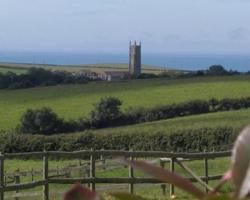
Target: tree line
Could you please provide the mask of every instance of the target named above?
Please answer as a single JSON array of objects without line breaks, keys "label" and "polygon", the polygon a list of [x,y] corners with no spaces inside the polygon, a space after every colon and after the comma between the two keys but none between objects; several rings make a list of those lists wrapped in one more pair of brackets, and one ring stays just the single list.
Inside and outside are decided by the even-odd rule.
[{"label": "tree line", "polygon": [[227,70],[221,65],[212,65],[207,69],[203,70],[191,71],[184,72],[184,73],[180,71],[178,73],[178,71],[174,73],[174,72],[171,73],[166,71],[166,72],[159,73],[159,74],[143,73],[136,77],[132,77],[135,78],[141,79],[158,78],[168,78],[172,79],[181,78],[188,78],[204,76],[228,76],[244,74],[249,74],[250,72],[245,72],[247,73],[241,72],[239,72],[235,70]]},{"label": "tree line", "polygon": [[[0,73],[0,89],[18,89],[29,88],[39,86],[51,86],[61,84],[76,84],[76,83],[80,84],[89,82],[91,79],[85,76],[77,76],[65,71],[55,71],[55,72],[41,68],[34,68],[36,67],[28,69],[27,73],[21,74],[19,75],[15,73],[11,72],[4,73]],[[171,79],[180,78],[187,78],[201,76],[219,76],[244,74],[239,72],[230,70],[228,72],[222,65],[212,65],[206,70],[191,71],[186,73],[180,72],[173,73],[167,72],[163,72],[157,75],[158,74],[143,73],[136,77],[126,77],[123,79],[140,79],[161,78],[167,78]],[[250,74],[247,72],[246,74]]]},{"label": "tree line", "polygon": [[40,134],[51,135],[51,134],[75,132],[93,129],[122,126],[154,121],[198,114],[241,109],[250,108],[250,97],[236,98],[226,98],[219,100],[213,98],[209,100],[195,100],[175,104],[157,106],[152,108],[130,108],[124,111],[121,111],[122,102],[118,98],[112,97],[105,97],[95,104],[94,109],[90,112],[88,117],[75,120],[66,120],[60,117],[50,108],[45,107],[36,109],[28,109],[22,116],[19,124],[16,128],[17,132],[21,133]]},{"label": "tree line", "polygon": [[0,73],[0,89],[14,89],[29,88],[39,86],[49,86],[61,84],[69,84],[82,83],[86,83],[91,80],[90,79],[86,77],[73,76],[71,73],[65,71],[55,72],[41,68],[29,68],[27,72],[28,73],[21,74],[19,75],[15,73],[11,72],[4,73]]}]

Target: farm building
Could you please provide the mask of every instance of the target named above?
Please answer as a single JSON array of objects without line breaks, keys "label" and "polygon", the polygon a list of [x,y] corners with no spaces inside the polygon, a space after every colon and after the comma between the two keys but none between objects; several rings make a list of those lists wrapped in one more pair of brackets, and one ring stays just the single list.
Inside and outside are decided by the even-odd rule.
[{"label": "farm building", "polygon": [[85,77],[95,80],[99,79],[98,78],[98,74],[95,72],[88,70],[82,70],[80,71],[71,73],[75,76],[80,77]]},{"label": "farm building", "polygon": [[120,71],[106,71],[99,75],[99,79],[100,78],[103,80],[107,81],[118,80],[128,77],[128,72]]}]

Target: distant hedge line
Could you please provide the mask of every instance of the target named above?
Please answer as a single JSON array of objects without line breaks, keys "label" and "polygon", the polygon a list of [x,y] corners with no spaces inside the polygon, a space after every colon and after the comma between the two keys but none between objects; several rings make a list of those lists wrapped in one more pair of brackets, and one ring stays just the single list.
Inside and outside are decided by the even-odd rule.
[{"label": "distant hedge line", "polygon": [[119,99],[112,97],[108,97],[102,99],[95,107],[88,118],[68,121],[58,117],[50,108],[35,109],[37,110],[28,109],[21,119],[20,123],[16,129],[18,133],[23,133],[42,134],[49,135],[61,133],[68,133],[108,127],[113,127],[136,124],[146,122],[150,122],[159,120],[191,115],[215,112],[221,111],[236,110],[246,108],[250,108],[250,97],[248,97],[233,99],[227,98],[219,100],[215,99],[205,100],[196,100],[175,104],[158,106],[153,108],[131,108],[124,112],[120,111],[120,107],[122,103]]},{"label": "distant hedge line", "polygon": [[29,88],[39,86],[51,86],[61,84],[80,84],[87,83],[91,80],[89,78],[81,76],[75,76],[68,72],[64,71],[53,72],[42,68],[38,68],[32,67],[27,70],[27,73],[21,74],[17,74],[13,72],[1,73],[0,74],[0,89],[18,89]]},{"label": "distant hedge line", "polygon": [[222,111],[237,110],[239,109],[250,108],[250,97],[245,97],[241,98],[226,98],[219,100],[215,99],[205,100],[195,100],[181,103],[155,107],[153,108],[139,108],[131,109],[126,113],[124,113],[124,119],[120,122],[129,124],[145,122],[149,122],[164,119],[174,118],[176,117],[192,115],[206,113]]},{"label": "distant hedge line", "polygon": [[25,152],[42,151],[46,145],[46,150],[54,151],[57,150],[70,151],[94,148],[98,149],[127,150],[131,149],[136,150],[156,150],[180,152],[199,152],[205,149],[208,151],[219,151],[231,149],[233,142],[235,139],[239,130],[228,127],[219,127],[215,128],[207,128],[183,130],[178,131],[167,134],[156,130],[153,134],[133,134],[133,133],[124,135],[120,134],[111,135],[96,135],[90,132],[86,132],[74,134],[67,134],[48,136],[25,134],[27,135],[13,134],[4,134],[0,139],[0,151],[9,153],[14,152]]}]

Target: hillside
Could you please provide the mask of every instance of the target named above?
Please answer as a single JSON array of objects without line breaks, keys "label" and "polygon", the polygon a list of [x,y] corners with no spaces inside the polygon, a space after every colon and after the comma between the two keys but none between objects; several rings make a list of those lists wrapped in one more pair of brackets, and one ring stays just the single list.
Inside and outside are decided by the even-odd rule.
[{"label": "hillside", "polygon": [[174,119],[163,120],[152,122],[143,123],[139,124],[120,127],[110,128],[88,131],[98,135],[108,135],[125,134],[123,135],[130,134],[151,134],[160,132],[166,134],[171,134],[171,133],[179,130],[194,129],[205,128],[226,127],[230,127],[235,128],[239,130],[250,123],[250,109],[243,109],[236,111],[230,111],[214,113],[204,114],[191,116],[174,118]]},{"label": "hillside", "polygon": [[107,82],[83,84],[84,85],[66,85],[47,87],[40,87],[28,89],[16,90],[0,90],[0,129],[7,129],[15,127],[23,112],[28,108],[36,108],[44,106],[50,107],[63,118],[70,119],[75,119],[82,116],[87,116],[93,107],[93,104],[98,101],[103,97],[108,96],[115,96],[123,101],[122,110],[126,109],[130,107],[136,107],[140,106],[147,107],[152,107],[158,105],[174,103],[197,99],[209,99],[214,97],[219,99],[227,97],[234,98],[246,96],[250,96],[250,76],[229,76],[227,77],[211,77],[173,80],[163,79],[138,80],[114,82],[109,83]]},{"label": "hillside", "polygon": [[[32,67],[36,67],[43,68],[51,70],[60,70],[72,72],[75,72],[83,70],[90,70],[99,73],[106,71],[128,71],[128,64],[122,63],[102,63],[94,64],[74,65],[59,65],[39,64],[29,64],[9,63],[0,63],[0,72],[5,72],[10,71],[18,73],[25,73],[28,69]],[[165,68],[159,66],[143,65],[142,66],[142,72],[145,73],[149,73],[158,74],[164,72],[174,72],[179,70],[177,70],[169,67]]]}]

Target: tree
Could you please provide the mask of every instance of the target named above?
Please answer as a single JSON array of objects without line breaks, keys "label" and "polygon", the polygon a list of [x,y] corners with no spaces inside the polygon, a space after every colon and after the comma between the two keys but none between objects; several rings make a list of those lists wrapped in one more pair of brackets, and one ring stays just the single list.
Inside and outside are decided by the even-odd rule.
[{"label": "tree", "polygon": [[228,73],[227,69],[226,71],[225,68],[221,65],[212,65],[212,67],[211,65],[207,71],[208,74],[211,75],[227,75]]},{"label": "tree", "polygon": [[34,85],[39,85],[43,83],[48,81],[48,80],[52,79],[53,75],[49,70],[46,70],[42,68],[37,68],[33,67],[28,70],[27,75],[28,75],[30,80],[32,81]]},{"label": "tree", "polygon": [[56,113],[53,112],[50,108],[44,107],[43,108],[37,109],[29,109],[25,112],[21,118],[20,123],[20,124],[17,128],[19,132],[23,133],[40,134],[50,134],[57,133],[63,131],[64,124],[62,119],[58,117]]},{"label": "tree", "polygon": [[120,110],[120,105],[121,107],[122,103],[118,98],[112,97],[105,97],[107,98],[103,98],[96,104],[95,105],[94,110],[90,112],[91,121],[93,126],[98,128],[103,127],[109,126],[110,125],[114,125],[121,116],[122,114]]}]

